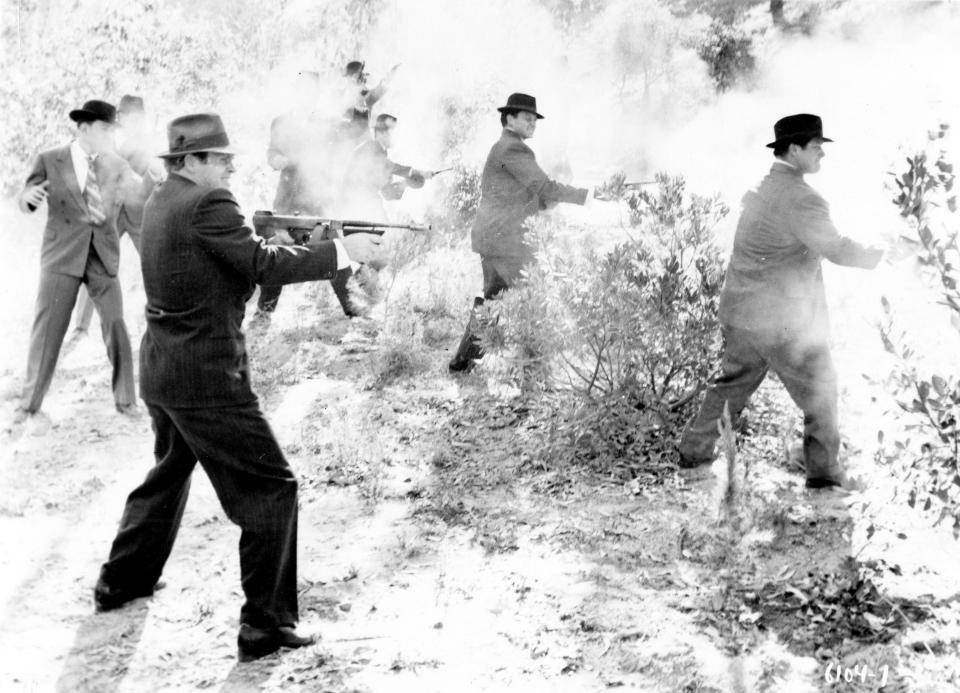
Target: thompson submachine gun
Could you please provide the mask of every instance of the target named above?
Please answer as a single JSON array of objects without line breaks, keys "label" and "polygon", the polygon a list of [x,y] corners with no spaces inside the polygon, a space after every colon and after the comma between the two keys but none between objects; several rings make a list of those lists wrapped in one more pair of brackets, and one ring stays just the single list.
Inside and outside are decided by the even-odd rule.
[{"label": "thompson submachine gun", "polygon": [[276,214],[271,211],[258,210],[253,213],[253,227],[258,236],[269,239],[274,236],[277,230],[286,230],[296,243],[302,245],[308,243],[312,235],[319,231],[321,239],[331,239],[341,236],[346,236],[357,233],[373,233],[381,236],[387,231],[393,229],[404,229],[416,232],[429,232],[432,227],[428,224],[397,224],[358,220],[345,220],[295,214]]}]

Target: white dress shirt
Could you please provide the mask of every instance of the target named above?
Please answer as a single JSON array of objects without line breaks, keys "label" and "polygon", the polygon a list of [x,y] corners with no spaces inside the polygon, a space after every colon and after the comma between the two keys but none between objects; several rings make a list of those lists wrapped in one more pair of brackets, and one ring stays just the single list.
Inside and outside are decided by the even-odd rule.
[{"label": "white dress shirt", "polygon": [[70,144],[70,152],[74,170],[81,193],[85,192],[88,171],[89,167],[88,160],[89,155],[84,151],[76,139]]}]

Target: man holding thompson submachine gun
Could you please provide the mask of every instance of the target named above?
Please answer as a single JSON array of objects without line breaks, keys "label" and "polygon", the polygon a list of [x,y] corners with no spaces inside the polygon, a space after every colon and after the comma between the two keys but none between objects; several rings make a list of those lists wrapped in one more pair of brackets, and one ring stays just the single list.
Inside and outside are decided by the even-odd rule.
[{"label": "man holding thompson submachine gun", "polygon": [[206,472],[228,517],[241,528],[240,547],[241,581],[246,600],[241,610],[238,643],[240,661],[258,658],[284,647],[302,647],[315,641],[293,631],[298,619],[297,580],[297,482],[252,392],[244,336],[241,329],[245,306],[257,283],[284,284],[329,278],[352,261],[370,261],[378,258],[380,237],[367,233],[352,234],[341,239],[291,246],[269,245],[246,227],[238,205],[228,188],[235,154],[219,117],[214,114],[194,114],[173,120],[168,127],[169,150],[161,155],[166,161],[170,176],[147,203],[143,218],[142,264],[148,322],[141,347],[141,393],[154,424],[156,464],[128,498],[118,533],[93,593],[98,611],[111,610],[153,593],[171,551],[182,517],[194,468],[198,461]]}]

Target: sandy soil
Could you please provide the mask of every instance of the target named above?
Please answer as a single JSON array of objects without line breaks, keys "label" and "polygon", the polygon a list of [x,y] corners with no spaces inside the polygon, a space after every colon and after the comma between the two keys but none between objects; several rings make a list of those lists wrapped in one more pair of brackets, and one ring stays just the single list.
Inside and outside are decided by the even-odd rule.
[{"label": "sandy soil", "polygon": [[[767,388],[755,435],[745,445],[754,484],[742,504],[770,512],[735,542],[717,522],[727,481],[722,463],[701,480],[668,474],[660,485],[644,486],[576,475],[547,479],[524,466],[523,443],[532,432],[523,408],[479,374],[453,379],[445,373],[445,343],[426,348],[423,372],[377,387],[381,326],[377,319],[345,321],[324,285],[287,289],[272,324],[249,337],[257,376],[266,386],[263,407],[301,480],[300,553],[302,629],[320,632],[319,645],[240,666],[234,654],[240,596],[236,548],[239,531],[225,518],[203,473],[197,473],[179,538],[164,575],[166,588],[113,613],[94,614],[91,591],[128,493],[152,464],[149,420],[121,418],[113,409],[103,347],[96,335],[79,340],[64,356],[46,404],[49,425],[12,424],[32,306],[37,258],[31,257],[1,284],[10,328],[0,342],[6,364],[0,377],[2,437],[0,519],[0,689],[15,691],[540,691],[596,691],[620,687],[647,691],[880,690],[879,680],[827,682],[837,665],[888,668],[888,690],[948,691],[960,687],[956,542],[898,509],[868,544],[863,493],[842,498],[800,491],[800,476],[783,468],[779,440],[764,428],[782,425],[787,406],[774,383]],[[842,637],[812,591],[856,582],[851,556],[898,563],[901,575],[881,571],[875,577],[890,601],[929,593],[930,615],[900,623],[892,640]],[[129,324],[136,343],[142,333],[142,293],[126,246],[123,276]],[[868,454],[851,445],[851,460],[882,509],[887,490],[871,473]],[[869,402],[847,401],[864,422],[874,415]]]}]

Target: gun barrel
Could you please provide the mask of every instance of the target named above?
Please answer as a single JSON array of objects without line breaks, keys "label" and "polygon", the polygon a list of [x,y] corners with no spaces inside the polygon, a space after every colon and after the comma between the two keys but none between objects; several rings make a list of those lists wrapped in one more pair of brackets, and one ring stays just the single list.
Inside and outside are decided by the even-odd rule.
[{"label": "gun barrel", "polygon": [[621,185],[625,188],[636,188],[641,187],[647,185],[653,185],[657,183],[657,180],[646,180],[648,181],[643,181],[625,182]]},{"label": "gun barrel", "polygon": [[344,235],[349,235],[359,233],[374,233],[380,235],[391,229],[404,229],[416,232],[427,232],[431,230],[431,225],[427,224],[385,224],[366,222],[358,222],[344,221],[338,226]]},{"label": "gun barrel", "polygon": [[346,220],[293,214],[289,215],[275,214],[269,211],[259,210],[253,214],[253,224],[256,232],[260,235],[267,236],[270,229],[284,229],[290,232],[295,232],[298,240],[309,237],[318,225],[326,231],[339,231],[346,235],[361,233],[372,233],[380,235],[391,229],[406,229],[417,232],[428,232],[432,227],[428,224],[400,224],[361,220]]}]

